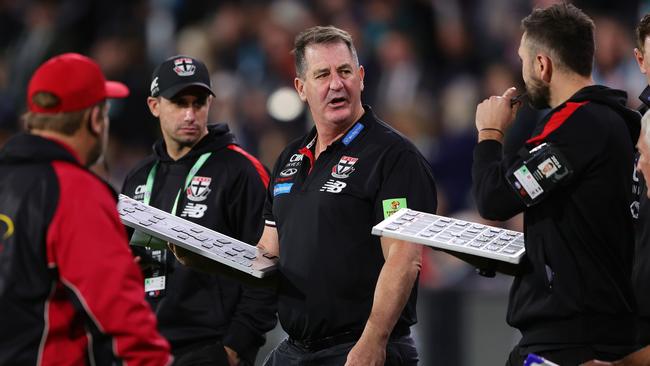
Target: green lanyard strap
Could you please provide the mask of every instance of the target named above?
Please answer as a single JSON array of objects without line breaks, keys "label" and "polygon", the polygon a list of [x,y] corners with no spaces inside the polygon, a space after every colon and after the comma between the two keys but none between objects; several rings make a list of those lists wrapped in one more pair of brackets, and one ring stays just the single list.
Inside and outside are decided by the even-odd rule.
[{"label": "green lanyard strap", "polygon": [[[172,215],[176,215],[177,206],[181,192],[187,189],[195,175],[200,169],[204,164],[207,159],[211,156],[212,152],[206,152],[199,157],[194,164],[190,170],[185,180],[185,184],[177,193],[171,213]],[[149,172],[146,183],[145,188],[143,203],[149,205],[151,198],[155,177],[158,167],[159,162],[157,161]]]}]

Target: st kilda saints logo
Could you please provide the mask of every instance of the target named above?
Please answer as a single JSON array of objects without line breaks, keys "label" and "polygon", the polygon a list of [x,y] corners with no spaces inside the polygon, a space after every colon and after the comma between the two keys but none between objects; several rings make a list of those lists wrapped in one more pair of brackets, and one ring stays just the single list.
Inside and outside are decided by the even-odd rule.
[{"label": "st kilda saints logo", "polygon": [[352,174],[355,170],[353,166],[357,162],[358,158],[351,157],[347,156],[342,156],[337,165],[333,166],[331,176],[338,179],[343,179],[348,178],[350,174]]},{"label": "st kilda saints logo", "polygon": [[190,76],[194,75],[196,68],[191,58],[179,58],[174,61],[174,66],[173,70],[177,75],[182,76]]},{"label": "st kilda saints logo", "polygon": [[211,178],[209,177],[194,176],[192,180],[186,191],[187,196],[188,200],[196,202],[204,201],[212,190],[210,188]]}]

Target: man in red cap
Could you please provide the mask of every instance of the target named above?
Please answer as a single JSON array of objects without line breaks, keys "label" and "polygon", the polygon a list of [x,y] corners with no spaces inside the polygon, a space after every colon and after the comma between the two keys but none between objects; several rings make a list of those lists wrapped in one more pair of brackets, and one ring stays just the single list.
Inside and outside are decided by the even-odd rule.
[{"label": "man in red cap", "polygon": [[143,297],[143,280],[128,248],[125,232],[116,211],[116,196],[110,187],[86,168],[101,156],[105,148],[109,126],[107,98],[122,98],[128,95],[128,88],[121,83],[106,81],[98,65],[90,59],[78,54],[68,53],[50,59],[37,69],[29,83],[27,101],[29,110],[24,117],[28,133],[18,135],[9,140],[0,153],[0,365],[72,365],[95,364],[162,365],[171,363],[168,343],[157,331],[155,318]]}]

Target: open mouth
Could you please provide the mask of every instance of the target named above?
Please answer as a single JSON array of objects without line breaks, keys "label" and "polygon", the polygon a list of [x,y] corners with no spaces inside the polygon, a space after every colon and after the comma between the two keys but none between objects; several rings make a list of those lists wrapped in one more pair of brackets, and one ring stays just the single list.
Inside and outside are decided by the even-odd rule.
[{"label": "open mouth", "polygon": [[330,100],[330,101],[328,104],[333,107],[340,107],[344,105],[347,101],[347,99],[343,97],[338,97]]}]

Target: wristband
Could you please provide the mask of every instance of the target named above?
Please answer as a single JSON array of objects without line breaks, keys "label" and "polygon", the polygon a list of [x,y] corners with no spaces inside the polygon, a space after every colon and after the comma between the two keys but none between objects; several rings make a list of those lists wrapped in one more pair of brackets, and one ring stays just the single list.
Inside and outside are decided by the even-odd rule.
[{"label": "wristband", "polygon": [[487,131],[493,131],[497,132],[503,136],[504,136],[504,134],[500,129],[496,128],[482,128],[478,131],[480,132]]}]

